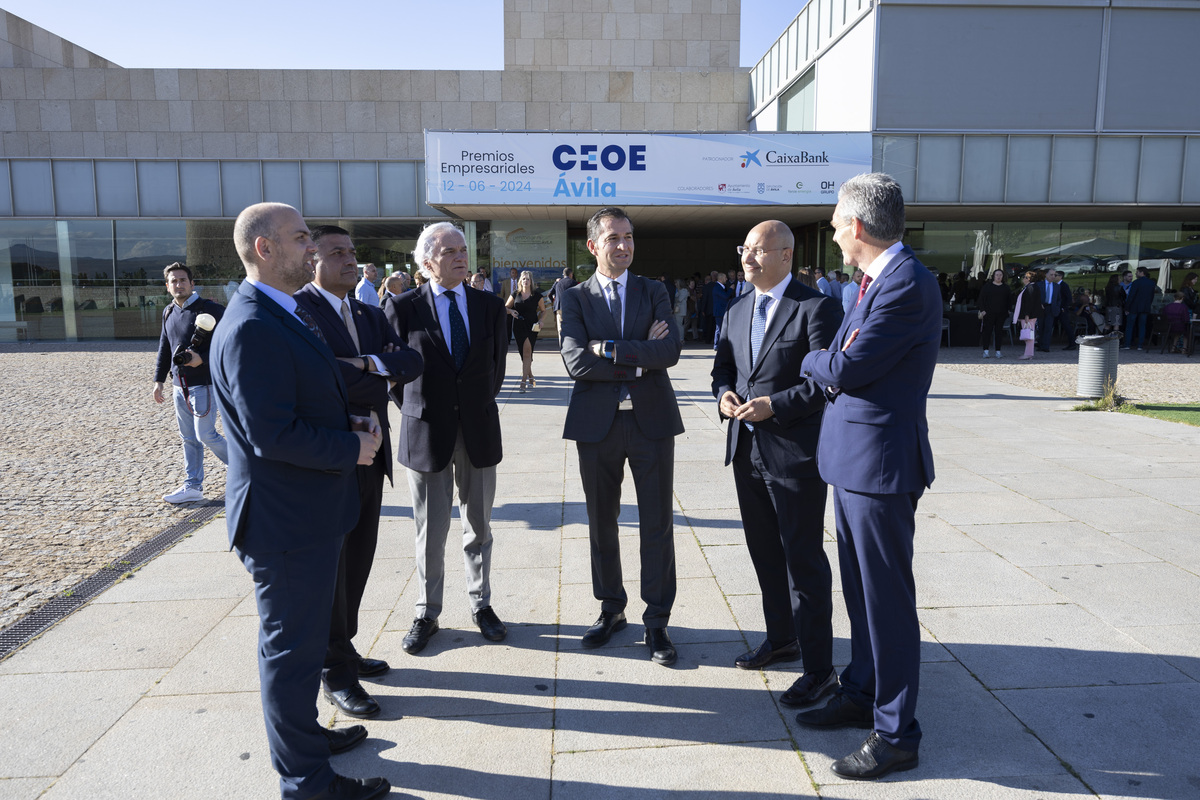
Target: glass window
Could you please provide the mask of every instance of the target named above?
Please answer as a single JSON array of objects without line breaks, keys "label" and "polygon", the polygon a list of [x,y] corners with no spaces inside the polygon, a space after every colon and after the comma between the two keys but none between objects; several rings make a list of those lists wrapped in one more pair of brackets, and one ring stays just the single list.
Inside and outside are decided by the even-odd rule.
[{"label": "glass window", "polygon": [[9,161],[5,160],[0,160],[0,216],[9,216],[13,215],[11,188],[7,191],[2,190],[5,187],[11,187],[11,178]]},{"label": "glass window", "polygon": [[306,218],[318,216],[335,217],[340,214],[341,206],[338,162],[302,162],[301,167],[303,204],[302,213]]},{"label": "glass window", "polygon": [[343,162],[340,166],[340,184],[342,204],[341,213],[345,216],[375,217],[379,215],[379,190],[376,163],[372,162]]},{"label": "glass window", "polygon": [[58,216],[95,216],[97,210],[94,178],[91,161],[55,160],[53,164],[54,185],[56,212]]},{"label": "glass window", "polygon": [[815,68],[810,68],[781,94],[779,101],[779,130],[788,131],[810,131],[815,129]]},{"label": "glass window", "polygon": [[10,163],[15,213],[19,216],[54,216],[53,191],[50,162],[46,160],[17,160]]},{"label": "glass window", "polygon": [[180,212],[178,162],[172,161],[138,161],[137,166],[137,185],[141,216],[157,216],[178,217]]},{"label": "glass window", "polygon": [[236,217],[242,210],[263,200],[263,177],[259,161],[223,161],[220,166],[221,174],[221,201],[225,217]]},{"label": "glass window", "polygon": [[379,164],[380,198],[380,212],[382,216],[395,217],[416,216],[417,209],[416,165],[412,162],[384,162]]},{"label": "glass window", "polygon": [[180,192],[183,216],[191,216],[210,217],[221,216],[221,187],[217,161],[181,161],[179,165]]},{"label": "glass window", "polygon": [[135,167],[133,161],[113,161],[101,160],[94,163],[95,171],[98,207],[98,214],[105,216],[137,216],[138,210]]},{"label": "glass window", "polygon": [[262,166],[265,201],[285,203],[298,209],[302,207],[302,203],[299,162],[263,162]]}]

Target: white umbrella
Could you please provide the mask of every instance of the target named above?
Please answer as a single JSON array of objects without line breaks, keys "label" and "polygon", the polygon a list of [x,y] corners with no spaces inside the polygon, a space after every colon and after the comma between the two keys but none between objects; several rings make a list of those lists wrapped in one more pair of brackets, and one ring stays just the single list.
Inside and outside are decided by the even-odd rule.
[{"label": "white umbrella", "polygon": [[1172,261],[1169,259],[1162,259],[1161,262],[1160,272],[1157,284],[1160,287],[1164,294],[1170,291],[1171,284],[1170,279]]},{"label": "white umbrella", "polygon": [[973,257],[973,265],[969,277],[984,279],[985,262],[990,245],[988,230],[975,230],[976,238]]}]

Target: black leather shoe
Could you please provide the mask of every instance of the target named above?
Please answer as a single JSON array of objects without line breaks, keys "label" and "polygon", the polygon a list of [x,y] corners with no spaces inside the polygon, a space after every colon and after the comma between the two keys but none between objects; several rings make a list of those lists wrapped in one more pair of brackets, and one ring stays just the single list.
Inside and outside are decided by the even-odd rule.
[{"label": "black leather shoe", "polygon": [[646,628],[644,642],[652,651],[651,658],[652,662],[664,666],[669,666],[675,663],[677,659],[677,652],[669,637],[666,628]]},{"label": "black leather shoe", "polygon": [[322,731],[325,735],[329,743],[330,754],[338,754],[352,749],[367,738],[367,729],[361,725],[353,725],[344,728],[328,729],[322,727]]},{"label": "black leather shoe", "polygon": [[581,643],[584,648],[593,648],[601,646],[607,643],[613,633],[623,629],[628,625],[624,612],[608,612],[602,611],[598,619],[585,633],[582,638]]},{"label": "black leather shoe", "polygon": [[409,632],[402,641],[402,649],[409,654],[415,654],[424,649],[430,639],[439,629],[437,620],[427,618],[419,618],[414,620]]},{"label": "black leather shoe", "polygon": [[1077,345],[1073,344],[1066,346],[1062,349],[1065,351],[1077,350]]},{"label": "black leather shoe", "polygon": [[780,697],[780,701],[783,705],[791,707],[804,707],[813,705],[838,687],[838,677],[836,671],[831,668],[824,677],[813,673],[806,673],[796,680],[788,690]]},{"label": "black leather shoe", "polygon": [[784,646],[777,648],[773,647],[768,638],[756,650],[748,652],[735,659],[735,667],[742,669],[760,669],[778,662],[789,662],[798,660],[801,656],[798,640],[793,640]]},{"label": "black leather shoe", "polygon": [[826,728],[847,727],[874,728],[873,709],[857,705],[844,694],[839,692],[833,696],[825,706],[796,714],[796,722],[809,727]]},{"label": "black leather shoe", "polygon": [[380,712],[380,706],[365,690],[359,683],[356,682],[347,688],[331,692],[327,687],[323,687],[323,695],[325,699],[334,705],[342,712],[348,716],[363,719],[375,718]]},{"label": "black leather shoe", "polygon": [[385,778],[354,779],[339,775],[335,775],[334,779],[324,791],[316,795],[312,796],[311,800],[377,800],[390,793],[391,785]]},{"label": "black leather shoe", "polygon": [[859,749],[855,752],[834,762],[831,768],[834,773],[842,777],[855,780],[872,780],[896,771],[905,771],[917,767],[919,762],[918,751],[908,751],[897,748],[883,740],[873,729]]},{"label": "black leather shoe", "polygon": [[498,617],[490,605],[472,613],[472,618],[479,628],[484,638],[490,641],[497,642],[504,640],[507,634],[507,629],[505,625]]},{"label": "black leather shoe", "polygon": [[389,664],[384,660],[360,657],[357,672],[360,677],[375,677],[387,673],[390,668]]}]

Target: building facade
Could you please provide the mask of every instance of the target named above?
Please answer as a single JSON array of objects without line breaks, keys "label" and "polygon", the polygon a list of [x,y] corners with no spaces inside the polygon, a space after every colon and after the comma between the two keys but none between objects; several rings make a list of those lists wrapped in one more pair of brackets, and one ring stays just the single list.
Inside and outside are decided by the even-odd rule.
[{"label": "building facade", "polygon": [[[910,206],[908,241],[939,271],[976,270],[999,254],[1009,264],[1076,255],[1094,284],[1119,260],[1158,257],[1200,238],[1200,96],[1187,46],[1200,38],[1200,7],[1181,0],[1049,0],[1035,4],[990,0],[815,0],[797,4],[798,16],[752,70],[739,67],[740,0],[504,0],[505,67],[499,71],[394,71],[125,69],[10,14],[0,11],[0,341],[17,336],[17,322],[32,339],[144,338],[156,336],[164,303],[161,266],[178,260],[192,265],[205,294],[220,300],[242,271],[230,244],[233,219],[248,204],[272,199],[293,204],[312,222],[336,222],[353,231],[364,261],[404,269],[419,229],[431,219],[460,218],[479,264],[491,267],[495,250],[523,229],[544,231],[559,264],[587,267],[582,223],[603,201],[532,205],[519,196],[486,205],[428,202],[425,131],[564,132],[605,135],[643,131],[770,136],[870,133],[869,167],[891,172],[903,183]],[[838,265],[828,226],[831,196],[790,204],[646,202],[630,211],[638,228],[639,270],[675,276],[737,267],[735,246],[753,222],[775,216],[796,228],[799,265]]]}]

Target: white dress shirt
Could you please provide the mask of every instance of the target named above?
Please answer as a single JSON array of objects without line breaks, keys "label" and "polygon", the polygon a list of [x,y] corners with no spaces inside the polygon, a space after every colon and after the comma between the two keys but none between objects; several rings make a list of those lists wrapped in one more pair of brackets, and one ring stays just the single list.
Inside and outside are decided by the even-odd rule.
[{"label": "white dress shirt", "polygon": [[452,342],[448,301],[442,299],[443,294],[449,294],[456,303],[465,326],[468,342],[470,341],[470,328],[468,320],[466,298],[464,287],[461,283],[452,290],[447,290],[435,281],[430,281],[430,286],[435,298],[434,304],[439,324],[447,347],[451,347]]}]

